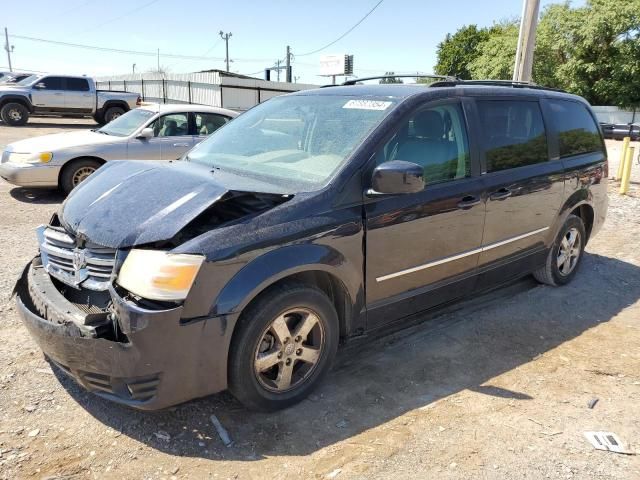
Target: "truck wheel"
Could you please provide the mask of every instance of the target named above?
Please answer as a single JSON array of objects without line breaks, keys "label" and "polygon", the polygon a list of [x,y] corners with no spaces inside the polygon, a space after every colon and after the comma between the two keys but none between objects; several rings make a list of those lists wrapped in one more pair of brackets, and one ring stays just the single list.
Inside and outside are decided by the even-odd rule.
[{"label": "truck wheel", "polygon": [[337,314],[332,303],[323,292],[316,288],[300,284],[285,284],[268,290],[242,314],[230,348],[228,379],[230,392],[249,409],[270,411],[286,408],[304,399],[320,382],[329,370],[337,350],[339,339],[339,330]]},{"label": "truck wheel", "polygon": [[582,259],[587,237],[583,221],[578,217],[574,215],[570,215],[559,232],[548,254],[546,261],[545,266],[541,268],[533,273],[534,277],[541,283],[553,286],[557,286],[564,285],[570,282],[576,274],[579,264]]},{"label": "truck wheel", "polygon": [[11,102],[4,105],[0,111],[0,116],[6,125],[10,126],[21,126],[26,124],[29,118],[29,111],[22,103]]},{"label": "truck wheel", "polygon": [[83,181],[96,171],[101,165],[99,161],[87,158],[88,159],[79,159],[71,162],[64,167],[61,176],[60,185],[65,194],[68,194]]},{"label": "truck wheel", "polygon": [[105,123],[104,119],[102,115],[98,113],[95,114],[91,116],[97,124],[101,126],[103,126]]},{"label": "truck wheel", "polygon": [[108,123],[125,113],[125,110],[121,107],[113,106],[115,107],[110,107],[105,111],[104,116],[104,123]]}]

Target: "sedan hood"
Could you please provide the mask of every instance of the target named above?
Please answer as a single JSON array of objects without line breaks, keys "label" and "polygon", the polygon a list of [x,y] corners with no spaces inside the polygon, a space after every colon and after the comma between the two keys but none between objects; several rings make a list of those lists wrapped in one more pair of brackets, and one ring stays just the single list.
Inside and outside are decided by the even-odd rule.
[{"label": "sedan hood", "polygon": [[120,140],[126,140],[125,137],[119,137],[97,133],[93,131],[88,131],[84,131],[61,133],[41,136],[27,139],[15,142],[9,145],[7,149],[13,152],[24,153],[31,153],[55,151],[61,149],[81,146],[105,144]]},{"label": "sedan hood", "polygon": [[80,237],[109,248],[119,248],[146,244],[170,239],[205,210],[223,197],[229,190],[215,181],[209,169],[178,162],[172,164],[148,161],[110,161],[74,190],[62,205],[58,214],[60,221],[65,228]]}]

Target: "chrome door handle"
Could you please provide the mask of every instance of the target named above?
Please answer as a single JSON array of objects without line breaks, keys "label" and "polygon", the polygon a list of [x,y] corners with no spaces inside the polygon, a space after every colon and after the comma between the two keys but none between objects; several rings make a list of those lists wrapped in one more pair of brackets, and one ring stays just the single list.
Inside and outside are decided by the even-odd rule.
[{"label": "chrome door handle", "polygon": [[457,207],[464,210],[472,208],[472,207],[481,203],[481,199],[479,197],[471,195],[468,195],[464,197],[458,202]]},{"label": "chrome door handle", "polygon": [[187,147],[190,145],[187,143],[174,143],[173,146],[176,147]]},{"label": "chrome door handle", "polygon": [[57,92],[55,93],[54,94],[54,95],[59,96],[63,95],[63,93],[61,92]]},{"label": "chrome door handle", "polygon": [[495,192],[490,195],[490,200],[503,200],[511,196],[513,194],[512,193],[509,189],[505,188],[501,188],[501,189]]}]

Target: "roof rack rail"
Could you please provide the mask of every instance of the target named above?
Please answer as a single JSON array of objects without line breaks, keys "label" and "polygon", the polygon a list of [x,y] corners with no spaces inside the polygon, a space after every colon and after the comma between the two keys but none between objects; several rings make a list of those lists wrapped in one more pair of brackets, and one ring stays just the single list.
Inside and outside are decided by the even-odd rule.
[{"label": "roof rack rail", "polygon": [[527,88],[539,90],[544,90],[567,93],[564,90],[556,88],[538,85],[532,82],[504,80],[466,80],[456,79],[454,80],[446,80],[438,82],[434,82],[430,87],[448,87],[462,85],[468,85],[472,86],[476,85],[483,86],[503,86],[515,88]]},{"label": "roof rack rail", "polygon": [[459,81],[457,77],[443,75],[425,74],[419,74],[408,74],[386,75],[366,77],[353,79],[345,81],[340,85],[345,86],[351,86],[355,85],[359,82],[367,81],[372,80],[389,79],[396,78],[428,78],[441,79],[446,82],[450,82]]}]

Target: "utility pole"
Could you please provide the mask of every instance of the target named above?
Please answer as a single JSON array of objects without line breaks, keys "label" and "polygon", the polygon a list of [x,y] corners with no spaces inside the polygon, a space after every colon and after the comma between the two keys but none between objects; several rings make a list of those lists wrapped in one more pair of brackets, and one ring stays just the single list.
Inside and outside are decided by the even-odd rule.
[{"label": "utility pole", "polygon": [[160,50],[158,47],[157,52],[157,71],[159,75],[160,73]]},{"label": "utility pole", "polygon": [[229,72],[229,61],[230,63],[229,56],[229,39],[232,35],[231,31],[225,34],[222,30],[219,33],[220,37],[224,40],[225,40],[226,46],[226,71]]},{"label": "utility pole", "polygon": [[523,0],[523,8],[514,68],[513,81],[526,82],[530,82],[532,77],[532,71],[537,25],[538,21],[540,0]]},{"label": "utility pole", "polygon": [[135,74],[136,63],[133,63],[132,68],[132,72],[134,76]]},{"label": "utility pole", "polygon": [[277,77],[277,82],[280,82],[280,67],[281,61],[279,60],[278,59],[276,63]]},{"label": "utility pole", "polygon": [[6,27],[5,28],[5,41],[6,39],[5,49],[7,53],[9,71],[12,72],[11,52],[13,51],[13,47],[9,45],[9,40],[8,31]]},{"label": "utility pole", "polygon": [[287,45],[286,50],[286,82],[290,83],[292,82],[291,67],[290,56],[291,58],[290,46]]}]

